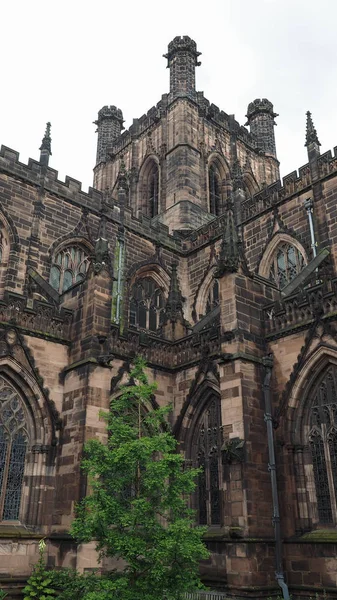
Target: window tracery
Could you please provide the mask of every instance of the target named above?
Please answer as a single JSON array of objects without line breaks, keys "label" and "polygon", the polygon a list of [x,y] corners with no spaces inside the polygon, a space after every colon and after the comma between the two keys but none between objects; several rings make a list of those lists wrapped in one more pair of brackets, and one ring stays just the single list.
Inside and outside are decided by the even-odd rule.
[{"label": "window tracery", "polygon": [[196,462],[197,466],[203,469],[198,478],[197,493],[197,501],[198,517],[200,525],[219,525],[221,521],[220,487],[221,477],[221,457],[222,435],[220,405],[219,398],[213,397],[203,414],[195,434]]},{"label": "window tracery", "polygon": [[76,283],[84,280],[89,267],[90,261],[88,254],[80,245],[73,245],[65,248],[56,254],[51,268],[49,281],[52,287],[57,290],[60,294],[64,292]]},{"label": "window tracery", "polygon": [[210,213],[217,216],[220,214],[221,198],[221,182],[220,175],[215,165],[213,163],[209,168],[209,199]]},{"label": "window tracery", "polygon": [[274,253],[269,273],[269,278],[277,284],[279,288],[283,288],[298,275],[303,268],[305,264],[304,258],[300,251],[292,244],[284,242],[278,245]]},{"label": "window tracery", "polygon": [[165,304],[164,296],[162,291],[152,278],[144,278],[138,281],[131,287],[130,308],[129,321],[130,325],[155,332],[159,328]]},{"label": "window tracery", "polygon": [[337,507],[336,503],[337,495],[337,371],[336,367],[331,366],[326,372],[314,395],[310,410],[310,419],[309,444],[312,461],[313,474],[315,486],[319,521],[323,524],[337,524]]},{"label": "window tracery", "polygon": [[0,521],[17,520],[19,516],[22,492],[25,462],[28,442],[27,427],[23,402],[16,390],[7,380],[0,376]]},{"label": "window tracery", "polygon": [[220,301],[219,296],[219,284],[218,280],[215,279],[209,289],[208,297],[207,298],[205,314],[207,314],[213,310],[216,306],[218,306]]}]

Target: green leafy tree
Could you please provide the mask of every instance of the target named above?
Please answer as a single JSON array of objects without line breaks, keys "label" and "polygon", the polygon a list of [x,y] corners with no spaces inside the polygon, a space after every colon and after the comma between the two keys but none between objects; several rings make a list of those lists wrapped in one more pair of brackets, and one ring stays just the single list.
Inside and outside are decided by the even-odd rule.
[{"label": "green leafy tree", "polygon": [[28,580],[26,585],[23,590],[24,600],[55,600],[55,590],[52,586],[52,578],[49,572],[45,569],[44,558],[44,553],[46,546],[44,540],[40,540],[39,545],[39,561],[34,565],[32,573]]},{"label": "green leafy tree", "polygon": [[188,506],[188,498],[195,488],[195,481],[199,470],[185,468],[184,458],[177,450],[177,441],[169,430],[167,419],[169,408],[154,408],[151,403],[157,384],[149,384],[144,371],[145,363],[139,357],[130,375],[130,383],[122,388],[121,395],[112,400],[110,411],[104,417],[107,423],[108,439],[106,445],[95,438],[87,443],[83,468],[89,477],[91,492],[78,507],[77,516],[72,526],[72,534],[81,542],[96,540],[100,559],[110,557],[121,560],[122,567],[101,580],[102,597],[117,597],[121,600],[167,600],[180,598],[183,593],[192,591],[201,586],[199,578],[199,561],[208,557],[208,552],[202,541],[203,529],[194,525],[195,514]]}]

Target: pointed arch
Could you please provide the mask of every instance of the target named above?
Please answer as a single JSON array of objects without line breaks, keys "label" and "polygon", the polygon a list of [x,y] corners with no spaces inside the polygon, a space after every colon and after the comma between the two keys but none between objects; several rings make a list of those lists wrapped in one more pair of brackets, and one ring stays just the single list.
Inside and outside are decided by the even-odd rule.
[{"label": "pointed arch", "polygon": [[308,262],[308,256],[302,244],[296,239],[287,233],[283,232],[276,232],[265,248],[258,269],[258,274],[268,279],[272,279],[281,288],[283,287],[297,275]]},{"label": "pointed arch", "polygon": [[230,176],[230,171],[229,166],[224,156],[223,156],[218,152],[213,152],[208,156],[207,167],[207,187],[208,211],[216,216],[218,216],[223,213],[225,196],[226,196],[226,182]]},{"label": "pointed arch", "polygon": [[214,273],[216,269],[216,264],[209,269],[209,270],[205,276],[201,285],[198,292],[197,297],[195,304],[195,309],[196,317],[197,321],[204,316],[218,304],[219,304],[219,284],[218,280],[214,278]]},{"label": "pointed arch", "polygon": [[[299,502],[299,509],[300,515],[307,515],[309,519],[309,527],[318,526],[337,525],[337,350],[326,346],[319,346],[308,358],[300,371],[291,391],[288,402],[286,429],[288,433],[290,444],[296,449],[301,449],[301,458],[295,452],[296,476],[296,485]],[[306,494],[303,493],[303,482],[305,482]]]},{"label": "pointed arch", "polygon": [[160,164],[158,157],[154,154],[150,154],[145,159],[139,171],[138,186],[138,205],[137,207],[140,213],[150,218],[153,218],[159,214],[160,210],[160,191],[161,187]]},{"label": "pointed arch", "polygon": [[219,388],[216,382],[208,380],[206,373],[206,377],[193,396],[190,401],[181,424],[180,432],[183,439],[187,461],[194,466],[202,469],[197,482],[197,488],[192,500],[197,513],[198,521],[200,525],[220,526],[223,520],[222,509],[222,486],[223,476],[222,471],[221,450],[223,441],[222,435],[221,405]]},{"label": "pointed arch", "polygon": [[245,188],[251,198],[254,195],[259,192],[259,186],[255,177],[251,171],[245,171],[243,174],[243,180]]},{"label": "pointed arch", "polygon": [[150,331],[157,332],[161,324],[167,299],[170,281],[169,275],[159,265],[151,264],[145,264],[134,271],[129,281],[127,297],[129,298],[129,310],[128,321],[131,326]]},{"label": "pointed arch", "polygon": [[51,257],[51,264],[49,276],[49,283],[60,295],[76,284],[83,281],[87,274],[91,261],[91,256],[93,252],[93,246],[87,239],[79,237],[68,237],[62,243],[54,247],[53,253]]},{"label": "pointed arch", "polygon": [[7,281],[8,268],[11,267],[17,270],[16,263],[17,254],[19,247],[19,237],[14,223],[12,219],[3,208],[4,207],[0,206],[0,299],[3,298]]},{"label": "pointed arch", "polygon": [[[41,512],[43,508],[46,491],[43,481],[47,474],[48,468],[49,485],[52,472],[52,456],[56,441],[53,423],[46,401],[38,385],[30,373],[12,357],[0,357],[0,473],[0,521],[18,521],[27,525],[35,526],[41,524]],[[41,485],[35,486],[38,477]]]}]

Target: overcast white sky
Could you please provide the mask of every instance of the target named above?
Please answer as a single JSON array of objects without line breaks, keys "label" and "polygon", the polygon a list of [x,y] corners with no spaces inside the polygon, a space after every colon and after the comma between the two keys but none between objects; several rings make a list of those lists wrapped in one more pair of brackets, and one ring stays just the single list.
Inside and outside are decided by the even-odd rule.
[{"label": "overcast white sky", "polygon": [[0,143],[20,151],[20,160],[27,162],[29,156],[37,159],[46,121],[52,122],[52,156],[49,165],[58,170],[62,180],[66,174],[82,181],[85,192],[91,183],[96,149],[95,120],[99,109],[106,104],[114,104],[123,110],[126,127],[160,100],[161,94],[168,91],[169,76],[164,57],[168,42],[177,35],[190,35],[197,43],[202,64],[197,70],[197,87],[212,102],[244,124],[247,104],[259,96],[271,100],[277,113],[276,143],[283,176],[307,162],[305,145],[305,111],[312,111],[323,152],[337,145],[337,37],[336,33],[337,13],[336,0],[118,0],[6,0],[1,7],[2,85],[0,120]]}]

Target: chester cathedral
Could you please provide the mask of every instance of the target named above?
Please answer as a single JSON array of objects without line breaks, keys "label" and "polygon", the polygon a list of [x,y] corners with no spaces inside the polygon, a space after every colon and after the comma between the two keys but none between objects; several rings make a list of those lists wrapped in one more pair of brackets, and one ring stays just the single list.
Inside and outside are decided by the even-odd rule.
[{"label": "chester cathedral", "polygon": [[269,99],[256,99],[248,104],[246,125],[241,125],[195,90],[195,70],[200,64],[196,43],[187,36],[173,38],[165,55],[170,75],[170,87],[156,105],[124,131],[122,109],[104,105],[97,116],[97,154],[93,185],[86,194],[76,179],[59,180],[57,171],[50,167],[51,135],[49,122],[41,144],[39,161],[19,162],[19,153],[2,145],[0,157],[0,584],[15,589],[17,596],[38,557],[38,540],[46,538],[48,567],[69,567],[88,572],[97,566],[95,544],[76,545],[69,533],[76,503],[87,493],[87,479],[80,466],[84,443],[92,436],[105,440],[105,424],[100,415],[120,388],[136,355],[145,357],[149,379],[157,382],[156,404],[172,404],[172,429],[189,464],[203,467],[192,502],[199,523],[208,527],[204,538],[211,556],[200,565],[202,581],[218,595],[243,598],[282,596],[308,597],[323,590],[331,597],[337,598],[337,149],[322,153],[311,113],[307,112],[305,143],[309,162],[280,180],[274,133],[276,113]]}]

